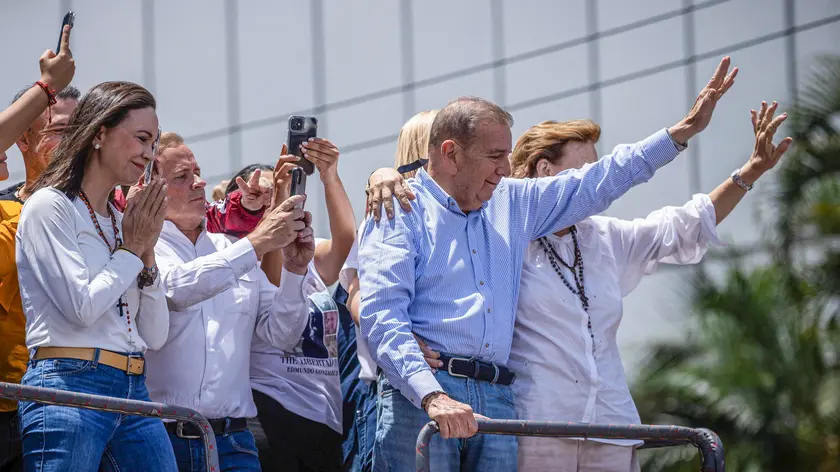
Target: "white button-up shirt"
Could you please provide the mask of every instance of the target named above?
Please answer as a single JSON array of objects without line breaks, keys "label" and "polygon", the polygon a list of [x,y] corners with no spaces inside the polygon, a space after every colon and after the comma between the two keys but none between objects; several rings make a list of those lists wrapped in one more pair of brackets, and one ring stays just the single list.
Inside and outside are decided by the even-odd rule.
[{"label": "white button-up shirt", "polygon": [[253,247],[247,237],[233,243],[226,235],[202,232],[195,245],[170,222],[166,221],[155,249],[163,286],[170,311],[169,337],[161,349],[147,353],[147,384],[152,400],[193,408],[207,418],[257,416],[249,381],[251,340],[254,335],[279,349],[290,350],[297,344],[306,325],[308,310],[303,291],[304,277],[283,270],[280,287],[273,286],[259,267]]},{"label": "white button-up shirt", "polygon": [[[53,188],[45,188],[32,195],[25,204],[16,235],[16,255],[23,310],[27,318],[26,343],[29,349],[43,346],[99,348],[121,353],[144,352],[147,347],[160,347],[166,339],[169,326],[167,305],[158,279],[154,286],[138,289],[137,276],[143,268],[142,260],[127,251],[119,250],[112,254],[95,227],[88,208],[80,198],[71,201],[64,193]],[[109,216],[94,215],[111,247],[115,245],[114,230]],[[125,293],[130,325],[126,316],[120,316],[118,302]],[[118,228],[122,229],[122,214],[112,208]]]},{"label": "white button-up shirt", "polygon": [[[667,207],[652,213],[646,218],[629,221],[605,217],[591,217],[577,224],[577,236],[583,261],[585,292],[588,297],[593,339],[587,325],[588,318],[579,298],[566,287],[550,263],[542,246],[536,240],[529,245],[523,266],[511,357],[508,365],[518,376],[513,385],[519,418],[525,420],[625,424],[640,424],[640,419],[629,390],[616,339],[623,312],[622,299],[637,286],[642,276],[654,270],[658,263],[689,264],[698,262],[706,251],[708,243],[720,244],[716,231],[714,206],[707,195],[695,195],[693,200],[681,207]],[[562,237],[548,236],[550,243],[563,260],[571,264],[574,260],[574,246],[570,233]],[[539,455],[541,448],[553,448],[551,438],[524,438],[520,439],[520,454]],[[594,439],[605,443],[629,445],[640,441]],[[575,287],[572,272],[563,267],[565,278]],[[541,465],[530,462],[531,470],[538,470]]]}]

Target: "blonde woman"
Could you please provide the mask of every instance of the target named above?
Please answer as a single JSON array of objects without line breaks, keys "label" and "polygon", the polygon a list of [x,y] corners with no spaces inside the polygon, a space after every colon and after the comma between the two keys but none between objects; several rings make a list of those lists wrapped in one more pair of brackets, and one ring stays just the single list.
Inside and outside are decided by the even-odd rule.
[{"label": "blonde woman", "polygon": [[[372,471],[373,451],[376,423],[377,368],[359,331],[359,310],[360,298],[358,274],[358,244],[355,242],[340,274],[341,287],[348,293],[346,303],[355,324],[354,330],[349,330],[349,335],[341,345],[341,357],[349,361],[342,371],[351,373],[342,378],[342,391],[345,405],[355,405],[355,423],[345,428],[344,463],[355,471]],[[437,109],[417,113],[402,126],[399,136],[393,165],[405,179],[413,177],[419,169],[425,165],[431,126],[437,113]],[[394,215],[389,185],[378,181],[369,187],[369,201],[375,202],[373,215],[378,221],[380,214],[379,201],[385,196],[387,214]],[[400,182],[389,183],[404,204],[408,205],[407,195],[413,196],[409,189]],[[355,346],[356,356],[350,352]]]}]

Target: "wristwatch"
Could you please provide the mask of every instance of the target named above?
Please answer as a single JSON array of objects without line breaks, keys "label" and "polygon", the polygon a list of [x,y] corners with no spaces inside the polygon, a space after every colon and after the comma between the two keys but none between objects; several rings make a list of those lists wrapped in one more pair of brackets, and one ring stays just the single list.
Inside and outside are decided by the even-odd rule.
[{"label": "wristwatch", "polygon": [[427,410],[428,404],[434,398],[440,395],[446,395],[446,392],[445,392],[441,390],[438,390],[431,392],[424,397],[421,401],[421,407],[424,411]]},{"label": "wristwatch", "polygon": [[752,184],[748,184],[741,179],[740,173],[740,169],[736,169],[731,173],[731,178],[735,184],[744,190],[748,191],[752,190],[753,186]]},{"label": "wristwatch", "polygon": [[159,270],[157,264],[152,265],[154,266],[148,268],[144,268],[137,277],[138,288],[142,289],[153,285],[157,279],[159,275]]}]

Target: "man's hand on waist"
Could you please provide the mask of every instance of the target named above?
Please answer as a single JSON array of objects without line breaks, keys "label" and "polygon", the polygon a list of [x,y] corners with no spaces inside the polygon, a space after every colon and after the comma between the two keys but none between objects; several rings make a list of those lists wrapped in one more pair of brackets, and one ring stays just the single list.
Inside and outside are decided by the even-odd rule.
[{"label": "man's hand on waist", "polygon": [[468,438],[473,436],[477,433],[478,427],[476,419],[472,409],[469,405],[459,402],[451,398],[445,392],[432,392],[423,399],[422,404],[427,413],[432,420],[436,421],[439,427],[441,436],[446,439],[453,438]]}]

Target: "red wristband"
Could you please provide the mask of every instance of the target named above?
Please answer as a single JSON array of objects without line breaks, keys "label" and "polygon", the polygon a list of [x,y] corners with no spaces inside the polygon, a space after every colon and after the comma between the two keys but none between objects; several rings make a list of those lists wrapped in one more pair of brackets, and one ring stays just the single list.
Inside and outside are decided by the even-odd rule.
[{"label": "red wristband", "polygon": [[56,94],[55,90],[53,89],[47,84],[41,81],[36,81],[35,85],[39,86],[46,94],[48,97],[48,101],[50,106],[57,103]]}]

